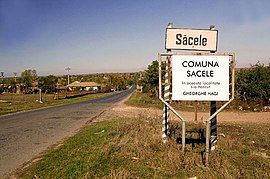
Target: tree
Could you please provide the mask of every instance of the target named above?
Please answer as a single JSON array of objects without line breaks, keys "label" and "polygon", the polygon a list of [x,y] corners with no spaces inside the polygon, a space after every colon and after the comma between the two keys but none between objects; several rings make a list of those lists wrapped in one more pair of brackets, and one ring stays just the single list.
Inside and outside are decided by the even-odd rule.
[{"label": "tree", "polygon": [[38,86],[42,91],[46,92],[51,93],[56,91],[56,86],[58,79],[58,78],[52,75],[50,75],[46,77],[40,77],[38,81]]},{"label": "tree", "polygon": [[159,78],[158,66],[158,62],[157,61],[153,61],[151,65],[149,65],[147,70],[146,71],[146,77],[147,83],[151,86],[155,87],[158,86]]},{"label": "tree", "polygon": [[28,69],[21,73],[21,77],[26,88],[31,87],[31,83],[35,80],[37,79],[37,75],[36,70],[32,69]]},{"label": "tree", "polygon": [[124,78],[121,74],[113,74],[110,76],[110,80],[113,87],[117,90],[125,90],[126,88],[126,82]]},{"label": "tree", "polygon": [[[142,81],[143,87],[143,92],[151,92],[151,93],[153,96],[157,96],[158,94],[159,75],[159,69],[158,71],[159,65],[160,64],[156,61],[152,61],[152,64],[150,65],[148,65],[148,67],[145,73],[145,77]],[[162,63],[162,78],[164,77],[165,73],[165,63]]]}]

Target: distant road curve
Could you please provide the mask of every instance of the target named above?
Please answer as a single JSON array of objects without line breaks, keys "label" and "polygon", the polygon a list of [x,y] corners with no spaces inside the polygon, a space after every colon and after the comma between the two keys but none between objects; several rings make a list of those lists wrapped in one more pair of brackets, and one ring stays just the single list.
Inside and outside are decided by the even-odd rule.
[{"label": "distant road curve", "polygon": [[98,98],[80,102],[58,106],[12,114],[10,115],[0,116],[0,179],[6,176],[24,163],[30,160],[46,149],[50,146],[73,134],[77,130],[88,122],[92,120],[92,118],[98,115],[116,103],[122,100],[131,94],[135,90],[135,86],[129,89],[119,92],[115,92],[110,95]]}]

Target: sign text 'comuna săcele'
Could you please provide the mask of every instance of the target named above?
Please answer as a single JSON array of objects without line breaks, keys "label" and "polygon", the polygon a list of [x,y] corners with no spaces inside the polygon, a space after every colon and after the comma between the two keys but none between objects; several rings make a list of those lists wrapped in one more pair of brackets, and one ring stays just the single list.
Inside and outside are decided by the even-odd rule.
[{"label": "sign text 'comuna s\u0103cele'", "polygon": [[227,101],[229,98],[229,56],[215,56],[207,55],[203,56],[187,55],[172,55],[172,100],[190,100],[207,101],[211,100],[222,101]]}]

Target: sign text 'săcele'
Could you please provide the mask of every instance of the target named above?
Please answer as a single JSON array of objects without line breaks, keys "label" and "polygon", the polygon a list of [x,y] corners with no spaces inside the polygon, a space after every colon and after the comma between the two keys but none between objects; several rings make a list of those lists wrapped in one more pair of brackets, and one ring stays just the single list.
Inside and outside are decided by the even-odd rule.
[{"label": "sign text 's\u0103cele'", "polygon": [[184,35],[183,36],[180,32],[180,34],[176,34],[176,44],[179,45],[187,45],[202,46],[206,46],[207,44],[207,38],[203,37],[201,36],[203,35],[199,35],[199,37],[195,37]]}]

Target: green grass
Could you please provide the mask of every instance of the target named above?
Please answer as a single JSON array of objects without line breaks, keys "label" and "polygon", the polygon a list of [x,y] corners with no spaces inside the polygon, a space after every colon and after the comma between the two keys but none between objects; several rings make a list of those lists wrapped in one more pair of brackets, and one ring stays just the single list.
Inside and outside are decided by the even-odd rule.
[{"label": "green grass", "polygon": [[[154,108],[162,109],[163,103],[157,98],[159,97],[150,97],[150,94],[148,93],[144,93],[134,92],[131,96],[125,103],[126,104],[130,106],[140,107],[149,108],[149,107]],[[172,102],[171,104],[175,109],[189,111],[194,111],[194,102]],[[208,103],[206,102],[198,102],[198,110],[206,112],[209,108]]]},{"label": "green grass", "polygon": [[151,96],[147,93],[144,93],[134,92],[130,97],[125,103],[126,104],[132,106],[142,107],[147,108],[151,107],[156,108],[162,108],[162,102],[157,98],[149,97]]},{"label": "green grass", "polygon": [[[161,120],[158,118],[141,118],[117,118],[107,121],[94,123],[86,128],[76,135],[66,140],[62,146],[47,152],[40,157],[43,158],[24,169],[18,171],[17,177],[22,178],[32,178],[36,177],[45,178],[138,178],[184,178],[197,176],[199,178],[270,178],[270,172],[270,152],[270,125],[256,124],[219,124],[219,133],[223,133],[226,137],[219,137],[218,144],[218,149],[210,154],[210,165],[209,170],[203,166],[202,155],[204,151],[204,143],[187,143],[186,152],[182,154],[181,145],[176,142],[181,130],[181,126],[177,123],[173,123],[171,128],[172,138],[168,143],[164,144],[161,141]],[[196,131],[201,128],[203,128],[203,124],[187,124],[187,131]],[[199,135],[195,132],[191,133],[187,132],[187,139],[198,139]]]},{"label": "green grass", "polygon": [[84,96],[75,98],[54,100],[54,94],[49,94],[43,95],[43,103],[39,103],[39,94],[12,94],[6,93],[4,94],[0,94],[0,115],[17,112],[22,111],[50,106],[54,106],[59,105],[73,103],[87,100],[97,98],[102,96],[109,95],[103,93],[91,94]]}]

